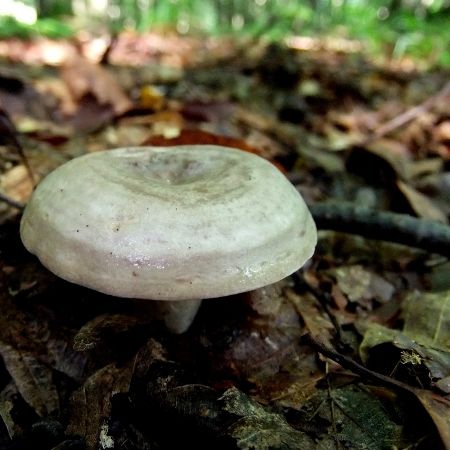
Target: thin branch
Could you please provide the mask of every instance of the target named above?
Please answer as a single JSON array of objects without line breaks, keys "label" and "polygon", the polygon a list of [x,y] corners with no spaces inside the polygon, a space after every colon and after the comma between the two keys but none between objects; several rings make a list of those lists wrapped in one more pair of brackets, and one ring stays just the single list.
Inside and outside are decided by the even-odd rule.
[{"label": "thin branch", "polygon": [[344,232],[359,235],[371,239],[393,242],[421,249],[448,257],[450,257],[450,226],[425,219],[417,218],[404,214],[379,211],[346,203],[338,203],[331,202],[313,204],[309,206],[311,212],[316,222],[318,229],[325,229]]},{"label": "thin branch", "polygon": [[448,81],[440,91],[431,97],[430,97],[421,104],[409,109],[401,114],[388,121],[376,128],[372,136],[369,137],[370,140],[378,139],[405,125],[433,107],[436,102],[450,93],[450,83]]},{"label": "thin branch", "polygon": [[342,367],[358,375],[362,378],[371,380],[387,386],[414,393],[415,392],[413,387],[394,379],[366,368],[352,359],[327,347],[315,339],[309,334],[307,334],[302,337],[302,341],[309,345],[315,350],[338,364]]}]

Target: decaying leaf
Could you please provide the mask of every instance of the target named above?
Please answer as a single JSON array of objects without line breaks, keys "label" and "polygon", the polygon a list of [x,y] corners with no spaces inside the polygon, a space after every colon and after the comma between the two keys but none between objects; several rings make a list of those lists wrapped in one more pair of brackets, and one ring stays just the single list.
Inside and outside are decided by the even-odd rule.
[{"label": "decaying leaf", "polygon": [[373,394],[363,388],[356,386],[349,386],[331,390],[331,401],[335,406],[334,411],[335,417],[328,416],[331,423],[334,420],[339,428],[336,438],[345,446],[351,446],[351,448],[364,450],[369,449],[377,450],[379,449],[401,447],[401,426],[397,425],[383,405]]},{"label": "decaying leaf", "polygon": [[295,352],[296,341],[298,341],[300,328],[294,329],[292,326],[293,334],[288,334],[283,330],[278,329],[260,330],[256,329],[249,332],[242,332],[239,337],[234,340],[223,356],[223,364],[231,367],[229,368],[245,377],[262,376],[268,376],[278,372],[281,364]]},{"label": "decaying leaf", "polygon": [[144,318],[139,318],[131,315],[119,314],[103,314],[91,320],[81,328],[74,338],[74,349],[77,351],[87,351],[94,348],[103,341],[131,329],[136,326],[145,322]]},{"label": "decaying leaf", "polygon": [[[450,373],[450,355],[448,352],[429,346],[425,343],[421,343],[415,340],[412,336],[408,336],[400,331],[387,328],[377,324],[371,324],[365,331],[364,338],[360,346],[360,353],[363,361],[369,361],[369,355],[373,354],[373,350],[382,344],[387,344],[392,345],[397,349],[396,353],[386,353],[383,363],[385,369],[387,373],[395,376],[400,372],[406,376],[405,371],[411,374],[414,379],[418,380],[427,387],[432,382],[447,377]],[[383,359],[383,353],[377,357],[377,359]],[[426,368],[424,374],[422,368]]]},{"label": "decaying leaf", "polygon": [[372,299],[376,300],[382,303],[389,301],[394,292],[394,286],[375,273],[371,272],[359,265],[353,266],[341,266],[334,271],[337,281],[339,287],[349,300],[353,302],[365,303],[365,301]]},{"label": "decaying leaf", "polygon": [[0,353],[6,366],[20,393],[25,400],[36,412],[39,416],[44,416],[59,410],[59,399],[58,392],[52,380],[52,369],[47,365],[38,360],[35,355],[28,351],[21,351],[5,343],[0,342]]},{"label": "decaying leaf", "polygon": [[406,335],[423,344],[450,353],[450,290],[434,293],[424,293],[414,292],[408,296],[404,302],[404,325],[403,330]]},{"label": "decaying leaf", "polygon": [[71,397],[70,406],[71,413],[67,433],[85,437],[87,450],[94,450],[98,448],[100,439],[104,442],[109,442],[108,433],[108,421],[111,410],[111,401],[113,394],[128,391],[132,373],[132,366],[118,367],[112,364],[102,368],[89,377],[82,386],[73,393]]},{"label": "decaying leaf", "polygon": [[12,380],[11,382],[6,385],[0,393],[0,416],[10,438],[13,438],[14,436],[22,431],[21,427],[15,422],[13,413],[14,403],[15,399],[19,393],[16,386]]},{"label": "decaying leaf", "polygon": [[301,347],[280,367],[280,371],[272,376],[265,377],[256,375],[249,380],[255,385],[255,391],[252,397],[259,402],[265,404],[273,404],[278,406],[300,410],[310,397],[316,394],[318,389],[317,385],[325,376],[324,372],[320,369],[316,354],[308,347]]},{"label": "decaying leaf", "polygon": [[234,387],[224,392],[220,399],[223,403],[224,410],[239,417],[227,430],[236,441],[239,448],[243,450],[294,449],[310,449],[314,448],[312,439],[305,434],[291,427],[282,415],[276,413],[270,412],[257,403],[253,401],[243,393]]},{"label": "decaying leaf", "polygon": [[305,328],[314,336],[320,338],[322,342],[330,342],[332,338],[332,334],[334,327],[330,320],[321,308],[319,303],[313,297],[311,294],[306,294],[301,296],[297,294],[289,288],[286,292],[287,298],[292,302],[305,325]]}]

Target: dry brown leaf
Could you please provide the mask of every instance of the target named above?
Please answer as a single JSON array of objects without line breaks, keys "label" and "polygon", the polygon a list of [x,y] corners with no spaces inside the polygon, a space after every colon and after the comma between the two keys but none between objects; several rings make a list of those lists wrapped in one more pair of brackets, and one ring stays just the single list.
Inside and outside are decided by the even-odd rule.
[{"label": "dry brown leaf", "polygon": [[68,84],[58,77],[51,77],[35,81],[35,88],[41,95],[46,96],[51,96],[55,98],[59,104],[61,110],[64,115],[71,115],[75,113],[77,109],[76,99],[75,99],[70,90]]},{"label": "dry brown leaf", "polygon": [[253,330],[249,333],[242,333],[238,338],[233,341],[231,346],[224,354],[223,358],[223,363],[227,365],[233,370],[241,375],[252,378],[272,375],[278,372],[283,361],[292,356],[295,349],[295,339],[276,329],[261,331]]},{"label": "dry brown leaf", "polygon": [[255,386],[256,392],[253,398],[263,403],[269,403],[288,408],[300,409],[309,398],[317,392],[317,388],[316,384],[325,377],[324,371],[319,368],[319,363],[316,356],[316,353],[309,348],[301,346],[296,353],[283,364],[280,371],[272,377],[266,378],[255,377],[250,380]]},{"label": "dry brown leaf", "polygon": [[398,176],[404,179],[408,178],[407,167],[410,159],[409,151],[406,145],[401,142],[392,139],[380,138],[366,145],[366,150],[386,161],[394,170]]},{"label": "dry brown leaf", "polygon": [[334,270],[338,285],[341,291],[346,294],[349,301],[363,304],[367,300],[374,299],[382,303],[389,301],[394,293],[394,286],[378,275],[366,269],[359,265],[343,266]]},{"label": "dry brown leaf", "polygon": [[1,180],[1,189],[7,196],[21,203],[26,203],[30,196],[33,190],[33,183],[25,166],[21,164],[14,167],[2,175]]},{"label": "dry brown leaf", "polygon": [[92,63],[78,55],[74,55],[74,57],[61,68],[61,76],[67,85],[74,99],[78,101],[90,94],[96,98],[100,105],[111,105],[116,115],[120,115],[131,108],[132,103],[120,86],[109,72],[101,65]]},{"label": "dry brown leaf", "polygon": [[274,386],[267,385],[266,387],[272,390],[271,402],[275,402],[282,407],[288,408],[301,409],[305,402],[317,392],[317,383],[325,377],[322,372],[318,371],[314,373],[308,373],[304,378],[293,376],[294,380],[284,386],[277,386],[279,390],[276,390]]},{"label": "dry brown leaf", "polygon": [[414,393],[432,419],[438,431],[444,445],[447,450],[450,450],[450,401],[430,391],[424,390],[414,389]]},{"label": "dry brown leaf", "polygon": [[291,289],[286,289],[286,297],[291,301],[304,323],[306,328],[311,335],[318,338],[323,342],[331,345],[332,333],[334,326],[328,318],[320,308],[319,303],[309,294],[301,296],[297,294]]},{"label": "dry brown leaf", "polygon": [[432,220],[443,223],[447,223],[447,219],[444,213],[427,197],[421,193],[411,186],[405,183],[400,180],[397,180],[397,185],[399,189],[405,197],[409,204],[416,214],[420,217]]}]

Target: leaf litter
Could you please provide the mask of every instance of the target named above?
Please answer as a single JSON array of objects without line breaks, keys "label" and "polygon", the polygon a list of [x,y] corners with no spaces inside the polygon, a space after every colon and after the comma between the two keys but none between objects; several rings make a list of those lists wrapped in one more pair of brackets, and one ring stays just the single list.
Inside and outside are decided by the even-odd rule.
[{"label": "leaf litter", "polygon": [[[93,51],[92,41],[4,41],[0,49],[0,109],[5,120],[0,125],[0,183],[4,200],[0,205],[0,358],[0,448],[35,449],[36,438],[47,449],[172,448],[187,444],[199,448],[281,449],[336,448],[374,449],[393,448],[450,448],[450,374],[448,264],[446,257],[415,248],[333,231],[321,231],[317,252],[304,269],[280,283],[235,298],[233,306],[222,300],[205,301],[191,330],[182,336],[169,336],[142,305],[104,296],[59,280],[49,274],[23,249],[18,236],[21,204],[27,203],[33,185],[16,145],[20,145],[37,181],[66,160],[90,152],[121,146],[199,144],[226,145],[255,153],[271,161],[289,178],[310,204],[332,200],[426,218],[448,226],[449,211],[448,164],[450,155],[448,71],[405,70],[371,62],[367,57],[321,48],[303,52],[277,44],[241,42],[123,33],[105,61]],[[332,353],[311,346],[304,336],[311,336]]]}]

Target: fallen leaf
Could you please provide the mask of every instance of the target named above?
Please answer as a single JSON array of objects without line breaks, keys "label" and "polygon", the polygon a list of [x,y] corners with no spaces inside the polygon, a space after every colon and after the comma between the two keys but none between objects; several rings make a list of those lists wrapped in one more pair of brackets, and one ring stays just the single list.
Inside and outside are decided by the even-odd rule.
[{"label": "fallen leaf", "polygon": [[36,412],[41,417],[59,411],[59,399],[58,392],[53,382],[53,376],[51,368],[47,365],[41,362],[30,352],[20,351],[3,342],[0,342],[0,353],[7,369],[14,381],[20,393],[24,399]]},{"label": "fallen leaf", "polygon": [[301,296],[297,294],[291,289],[286,289],[286,297],[291,301],[304,323],[306,329],[312,336],[320,338],[322,342],[329,344],[332,339],[335,328],[325,313],[316,299],[310,294],[305,294]]},{"label": "fallen leaf", "polygon": [[[409,383],[413,383],[428,387],[437,381],[450,375],[450,353],[417,341],[415,336],[409,336],[399,330],[390,329],[378,324],[370,324],[365,331],[363,340],[360,345],[359,352],[363,361],[373,367],[397,378],[406,378]],[[390,344],[395,351],[389,351],[385,344]]]},{"label": "fallen leaf", "polygon": [[325,378],[325,374],[321,368],[316,353],[309,347],[299,346],[293,354],[283,362],[278,373],[268,377],[263,376],[261,377],[257,375],[249,379],[255,387],[252,396],[255,400],[264,404],[270,404],[279,407],[292,408],[300,411],[307,400],[317,393],[318,388],[317,383]]},{"label": "fallen leaf", "polygon": [[314,448],[312,439],[306,434],[292,428],[281,414],[273,413],[268,411],[236,388],[231,388],[224,392],[219,400],[223,402],[223,409],[239,418],[228,428],[228,432],[236,441],[239,448],[243,450],[293,449],[306,448]]},{"label": "fallen leaf", "polygon": [[80,101],[84,97],[90,95],[94,96],[100,105],[110,105],[117,116],[131,109],[132,103],[128,97],[110,73],[101,65],[92,63],[78,55],[74,55],[61,69],[61,76],[67,85],[73,97],[76,101]]},{"label": "fallen leaf", "polygon": [[0,393],[0,416],[7,431],[8,435],[11,439],[16,435],[24,432],[14,419],[14,409],[17,399],[20,395],[14,382],[12,380],[4,387]]},{"label": "fallen leaf", "polygon": [[244,141],[240,139],[231,137],[218,135],[198,129],[182,129],[177,137],[167,139],[157,136],[150,139],[144,144],[161,146],[178,145],[206,144],[213,145],[219,145],[236,148],[257,154],[261,152],[257,149],[250,146]]},{"label": "fallen leaf", "polygon": [[404,179],[408,178],[407,170],[410,159],[410,153],[407,146],[401,142],[396,140],[385,138],[380,138],[366,145],[365,149],[375,155],[385,160],[395,171],[400,178]]},{"label": "fallen leaf", "polygon": [[26,167],[24,165],[20,164],[5,172],[1,177],[1,190],[9,197],[23,204],[25,204],[31,195],[34,187]]},{"label": "fallen leaf", "polygon": [[86,450],[95,450],[99,448],[100,440],[104,443],[108,441],[108,422],[111,411],[111,401],[113,394],[128,391],[132,373],[132,365],[118,367],[112,364],[102,368],[90,376],[81,387],[72,393],[70,401],[70,421],[66,431],[69,434],[73,434],[83,436],[86,442]]},{"label": "fallen leaf", "polygon": [[403,304],[404,318],[403,332],[408,336],[421,343],[450,353],[450,290],[434,293],[413,292],[405,299]]},{"label": "fallen leaf", "polygon": [[447,223],[447,218],[443,212],[427,197],[423,194],[416,190],[416,189],[400,180],[397,180],[397,186],[400,191],[405,197],[411,207],[418,216],[428,219],[443,223]]},{"label": "fallen leaf", "polygon": [[155,111],[161,111],[165,105],[166,101],[164,95],[162,91],[156,87],[151,85],[146,85],[141,88],[139,101],[141,106],[145,108],[151,109]]},{"label": "fallen leaf", "polygon": [[[402,447],[401,442],[401,437],[402,427],[396,424],[381,401],[375,396],[363,388],[353,385],[331,390],[331,400],[335,405],[335,420],[339,427],[336,437],[345,447],[348,446],[355,449],[371,449],[375,450],[387,448]],[[330,417],[331,421],[334,419]]]},{"label": "fallen leaf", "polygon": [[367,300],[373,299],[383,303],[388,302],[393,296],[395,289],[393,285],[380,276],[364,268],[360,265],[355,265],[351,266],[340,266],[332,272],[336,277],[338,286],[351,302],[356,302],[363,303]]},{"label": "fallen leaf", "polygon": [[450,142],[450,120],[444,120],[439,124],[435,127],[434,132],[435,138],[439,141]]},{"label": "fallen leaf", "polygon": [[73,347],[76,351],[85,351],[92,350],[100,344],[106,342],[112,338],[133,328],[148,321],[134,316],[122,314],[103,314],[93,319],[83,326],[75,336]]},{"label": "fallen leaf", "polygon": [[414,393],[432,419],[438,431],[444,445],[447,450],[450,450],[450,401],[430,391],[416,389]]}]

